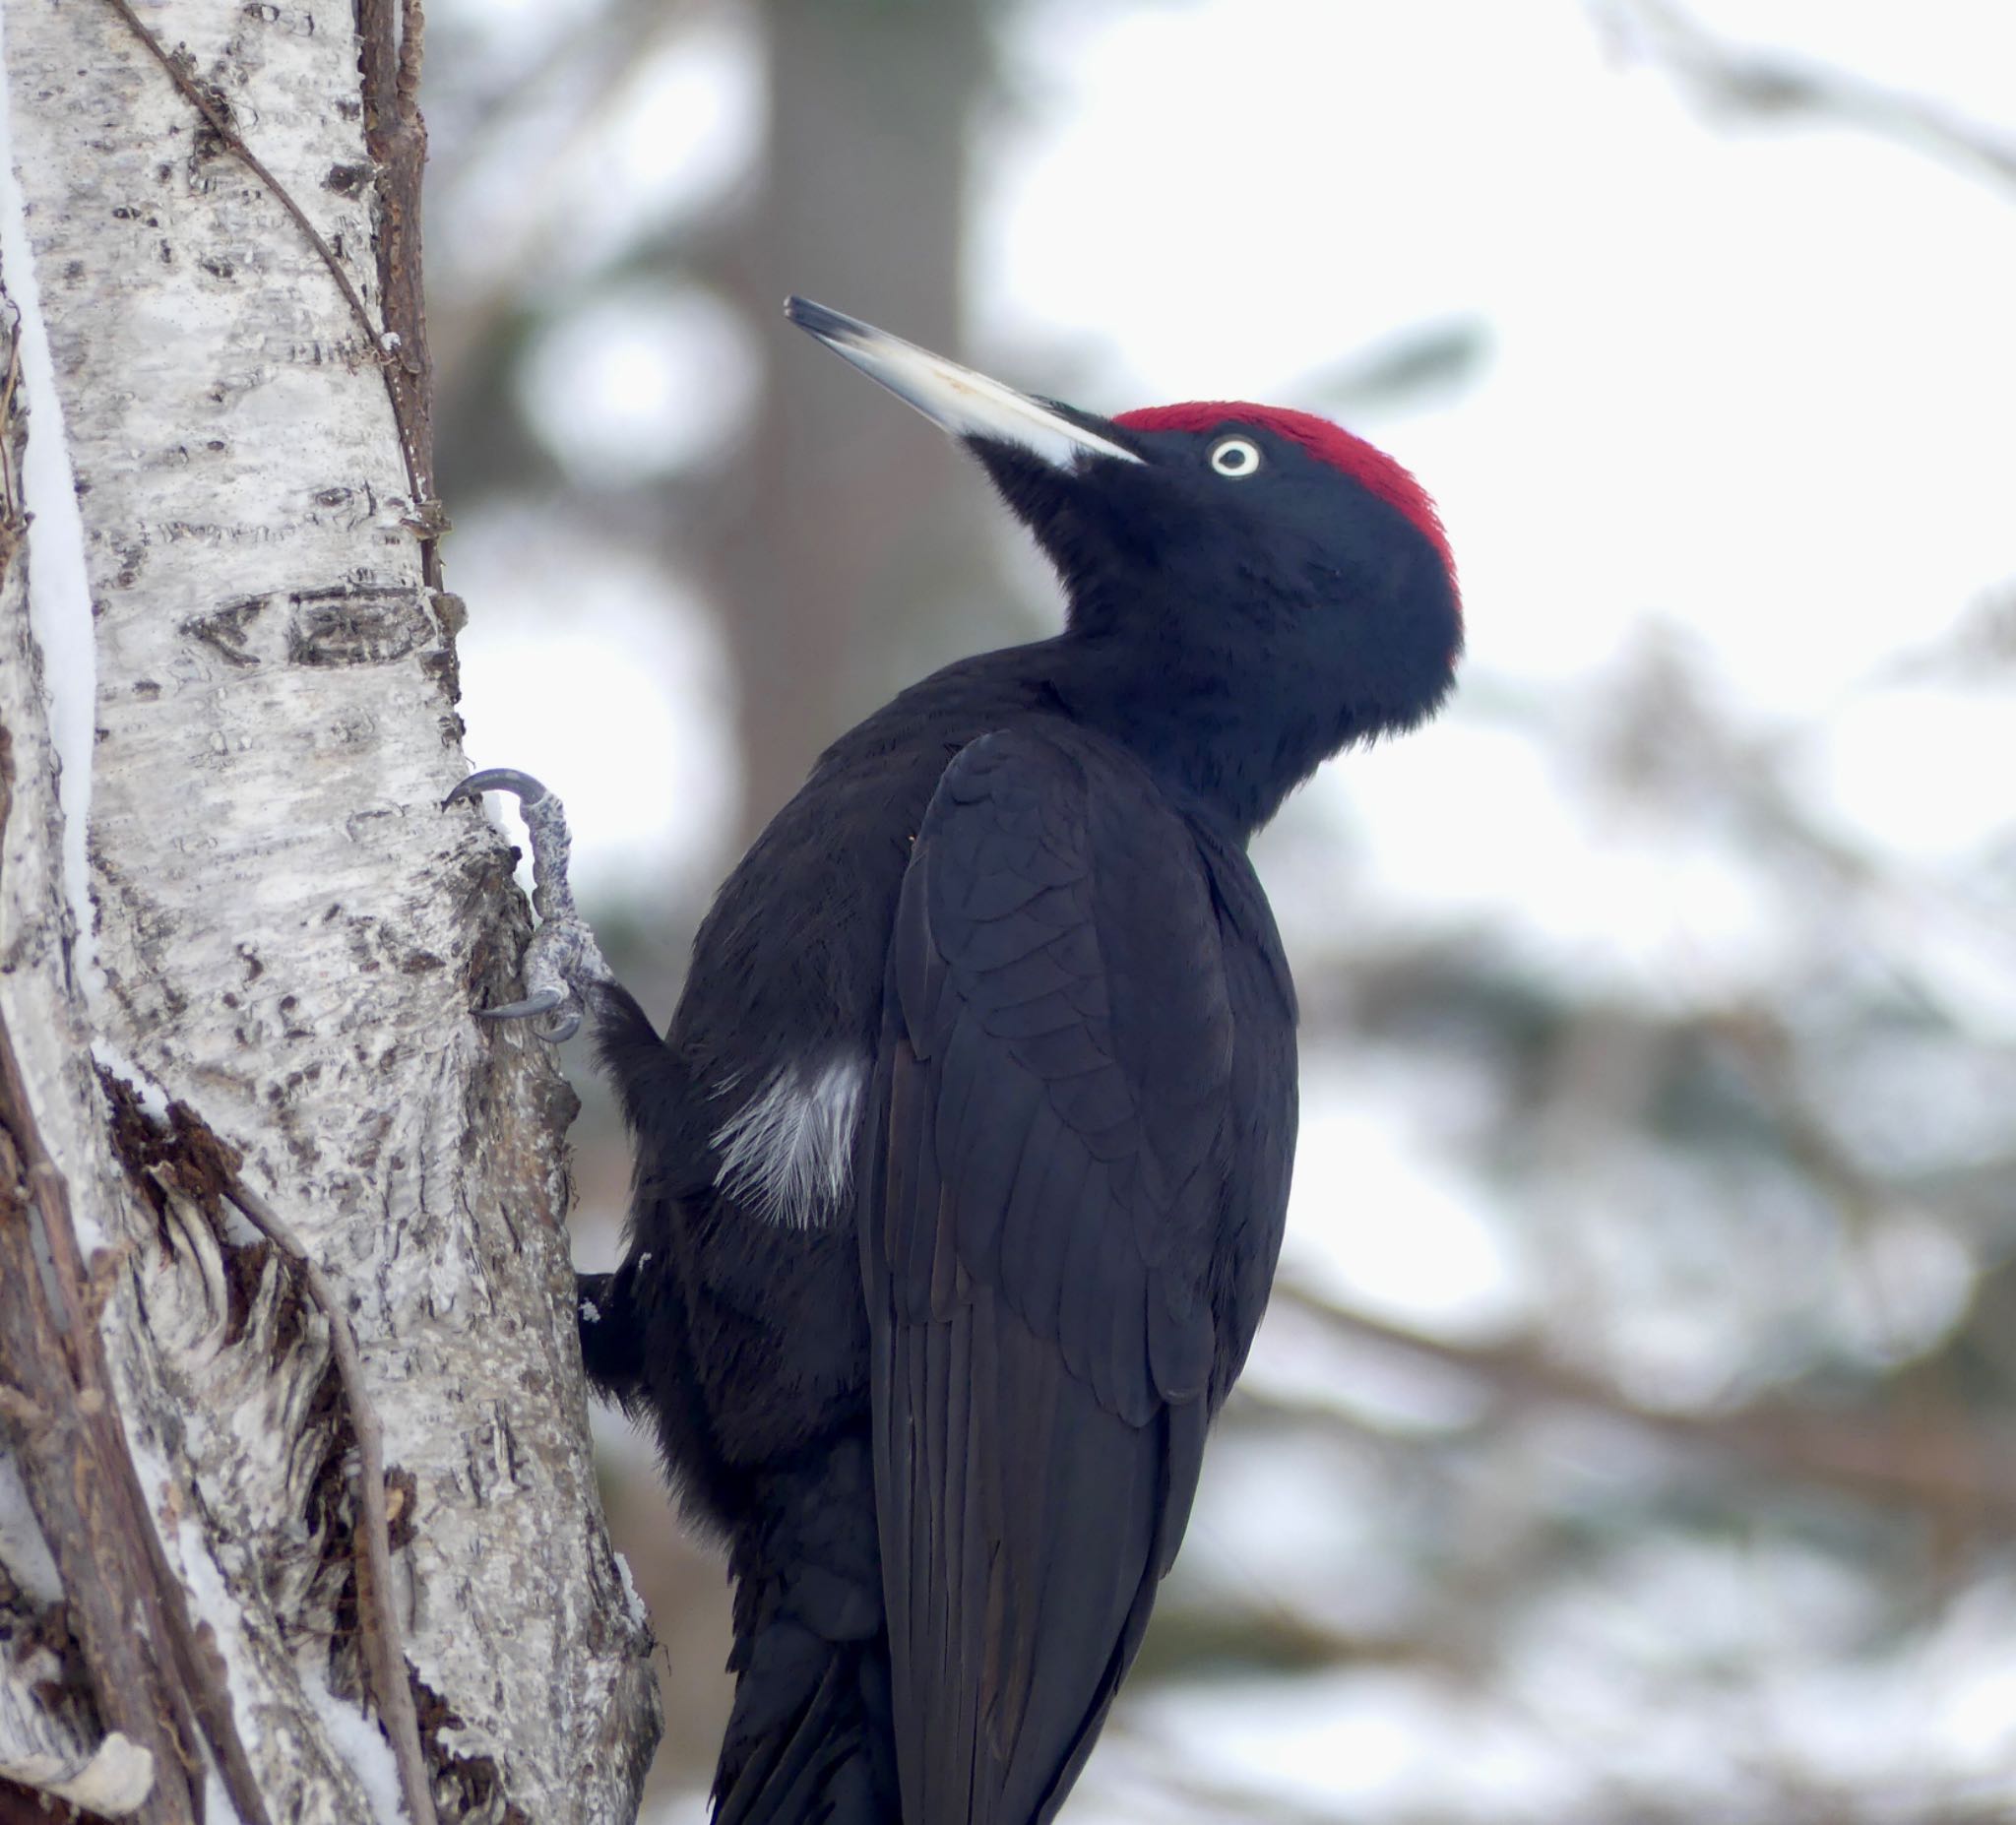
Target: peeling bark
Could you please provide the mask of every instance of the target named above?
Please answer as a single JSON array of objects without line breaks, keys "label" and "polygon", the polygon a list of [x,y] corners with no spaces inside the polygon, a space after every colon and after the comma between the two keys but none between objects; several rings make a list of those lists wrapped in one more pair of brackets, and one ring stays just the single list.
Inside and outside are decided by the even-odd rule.
[{"label": "peeling bark", "polygon": [[[593,1479],[564,1229],[566,1090],[536,1040],[470,1019],[474,1001],[506,998],[527,923],[503,843],[477,816],[436,809],[464,769],[454,698],[458,601],[438,592],[417,277],[416,23],[304,5],[5,0],[4,77],[33,278],[0,269],[8,321],[0,443],[0,1807],[14,1788],[57,1794],[105,1816],[349,1821],[400,1816],[363,1614],[395,1617],[433,1804],[450,1820],[628,1820],[657,1731],[647,1638],[605,1539]],[[33,632],[29,587],[66,562],[22,475],[32,440],[63,436],[83,513],[94,742],[62,748],[50,725],[77,667]],[[360,1405],[382,1430],[392,1585],[380,1590],[358,1554]],[[66,872],[60,763],[90,769],[89,903]],[[14,350],[14,304],[38,292],[55,401],[39,400]],[[333,1363],[332,1296],[356,1337],[351,1382]],[[238,1213],[273,1214],[279,1247]]]}]

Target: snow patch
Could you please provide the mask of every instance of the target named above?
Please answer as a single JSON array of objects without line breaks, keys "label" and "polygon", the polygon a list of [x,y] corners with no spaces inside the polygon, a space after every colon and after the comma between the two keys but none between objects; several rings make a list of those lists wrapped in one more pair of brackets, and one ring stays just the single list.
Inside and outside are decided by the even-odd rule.
[{"label": "snow patch", "polygon": [[242,1814],[232,1801],[220,1772],[206,1744],[204,1748],[204,1819],[220,1825],[245,1825]]},{"label": "snow patch", "polygon": [[649,1611],[642,1599],[627,1560],[621,1552],[615,1552],[614,1557],[624,1591],[627,1612],[634,1626],[640,1630],[648,1631],[650,1626]]},{"label": "snow patch", "polygon": [[94,1061],[102,1069],[126,1082],[135,1092],[145,1112],[155,1121],[166,1123],[169,1100],[164,1090],[141,1067],[106,1038],[97,1037],[93,1039],[91,1048]]},{"label": "snow patch", "polygon": [[62,859],[67,893],[76,926],[76,968],[88,990],[97,979],[87,848],[96,695],[95,644],[84,530],[27,220],[26,202],[16,173],[4,31],[0,27],[0,271],[19,316],[18,345],[22,387],[29,412],[29,433],[21,479],[29,520],[29,621],[42,658],[50,733],[59,769],[58,799],[63,821]]},{"label": "snow patch", "polygon": [[239,1248],[264,1243],[269,1238],[226,1197],[220,1204],[223,1227],[223,1239],[230,1247]]},{"label": "snow patch", "polygon": [[[106,1735],[81,1767],[54,1755],[32,1754],[13,1759],[0,1759],[0,1776],[26,1784],[52,1797],[109,1818],[123,1818],[141,1809],[154,1786],[154,1756],[116,1730]],[[53,1656],[45,1656],[51,1662],[51,1677],[61,1674]]]},{"label": "snow patch", "polygon": [[353,1775],[369,1799],[372,1819],[383,1825],[409,1818],[394,1753],[381,1727],[357,1707],[337,1696],[328,1685],[324,1667],[306,1661],[300,1665],[301,1686],[332,1748]]},{"label": "snow patch", "polygon": [[211,1553],[205,1533],[193,1517],[185,1516],[179,1523],[177,1539],[181,1559],[181,1576],[197,1620],[208,1623],[226,1671],[226,1686],[239,1736],[248,1752],[255,1748],[260,1737],[256,1709],[245,1701],[250,1686],[246,1674],[239,1608],[224,1585],[222,1576]]},{"label": "snow patch", "polygon": [[37,1604],[54,1605],[65,1597],[60,1575],[31,1504],[14,1457],[0,1454],[0,1562],[11,1579]]}]

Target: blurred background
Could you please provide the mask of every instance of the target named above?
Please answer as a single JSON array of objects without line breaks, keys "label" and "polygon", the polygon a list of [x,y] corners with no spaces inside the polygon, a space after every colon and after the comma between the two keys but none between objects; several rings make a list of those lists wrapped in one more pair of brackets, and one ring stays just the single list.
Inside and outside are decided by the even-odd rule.
[{"label": "blurred background", "polygon": [[[1068,1814],[1079,1821],[1954,1822],[2016,1819],[2016,46],[2007,0],[438,0],[430,10],[428,260],[450,582],[472,605],[462,663],[472,758],[534,770],[567,797],[584,899],[623,975],[662,1019],[712,886],[833,733],[945,659],[1054,629],[1054,590],[971,465],[916,417],[782,322],[780,299],[797,289],[1019,384],[1099,410],[1224,396],[1325,410],[1395,452],[1440,498],[1465,583],[1471,649],[1455,707],[1422,734],[1333,764],[1256,844],[1305,999],[1304,1128],[1283,1280],[1135,1676]],[[610,1514],[655,1615],[668,1721],[650,1818],[697,1822],[727,1696],[723,1568],[679,1534],[640,1441],[603,1424]],[[613,1260],[628,1166],[623,1141],[577,1046],[580,1261]]]}]

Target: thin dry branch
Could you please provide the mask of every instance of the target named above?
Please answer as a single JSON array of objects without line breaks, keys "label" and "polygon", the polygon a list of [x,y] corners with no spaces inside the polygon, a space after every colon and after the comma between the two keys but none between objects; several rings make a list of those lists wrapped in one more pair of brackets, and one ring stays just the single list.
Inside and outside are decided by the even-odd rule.
[{"label": "thin dry branch", "polygon": [[1823,67],[1781,52],[1736,47],[1720,38],[1668,0],[1621,0],[1604,9],[1612,25],[1632,28],[1648,58],[1682,81],[1704,103],[1727,113],[1762,119],[1801,114],[1836,121],[1906,144],[1987,178],[2001,188],[2016,188],[2016,142],[1980,124],[1963,120],[1928,99],[1880,85],[1850,71]]},{"label": "thin dry branch", "polygon": [[425,23],[420,0],[359,0],[358,19],[365,139],[376,169],[379,215],[375,242],[386,334],[387,381],[392,393],[409,474],[412,475],[424,579],[430,589],[442,587],[437,539],[445,526],[434,493],[431,409],[432,375],[426,331],[421,247],[422,175],[426,157],[426,132],[416,101]]},{"label": "thin dry branch", "polygon": [[[355,319],[385,380],[399,433],[413,512],[424,527],[439,521],[438,503],[433,499],[429,437],[424,428],[424,414],[415,421],[413,398],[424,398],[424,387],[415,392],[410,381],[406,333],[389,324],[383,328],[373,321],[364,300],[332,248],[292,195],[253,152],[236,129],[227,98],[218,90],[198,82],[183,62],[167,50],[126,0],[106,0],[228,151],[254,174],[297,225],[329,273]],[[433,551],[433,535],[422,535],[427,551]]]},{"label": "thin dry branch", "polygon": [[435,1825],[436,1815],[421,1743],[391,1576],[390,1531],[381,1425],[367,1392],[356,1337],[336,1290],[285,1223],[256,1191],[235,1178],[222,1193],[299,1271],[311,1299],[329,1323],[333,1352],[358,1452],[358,1507],[356,1528],[364,1601],[359,1604],[359,1622],[377,1695],[394,1751],[411,1825]]},{"label": "thin dry branch", "polygon": [[204,1742],[245,1825],[269,1825],[270,1818],[235,1725],[222,1661],[194,1625],[183,1589],[169,1566],[130,1454],[96,1327],[97,1303],[77,1245],[65,1181],[43,1144],[9,1034],[0,1022],[0,1369],[17,1395],[47,1416],[44,1425],[19,1429],[18,1452],[35,1512],[57,1562],[73,1622],[91,1668],[99,1718],[153,1756],[155,1784],[144,1817],[175,1824],[196,1819]]},{"label": "thin dry branch", "polygon": [[1273,1293],[1336,1332],[1435,1361],[1484,1381],[1496,1395],[1515,1403],[1576,1406],[1602,1412],[1670,1438],[1739,1455],[1782,1474],[1882,1501],[1950,1515],[1958,1511],[2016,1523],[2016,1441],[1984,1439],[1977,1430],[1920,1424],[1906,1428],[1890,1418],[1828,1413],[1780,1401],[1724,1412],[1685,1412],[1649,1407],[1609,1381],[1553,1360],[1531,1343],[1471,1346],[1447,1342],[1371,1317],[1286,1283]]}]

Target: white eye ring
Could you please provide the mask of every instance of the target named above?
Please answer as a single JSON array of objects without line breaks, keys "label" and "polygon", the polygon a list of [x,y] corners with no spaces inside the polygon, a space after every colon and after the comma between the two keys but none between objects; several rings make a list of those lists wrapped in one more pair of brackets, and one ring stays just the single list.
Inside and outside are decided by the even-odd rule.
[{"label": "white eye ring", "polygon": [[1217,440],[1210,448],[1208,461],[1215,472],[1228,478],[1240,479],[1256,474],[1262,466],[1262,452],[1254,442],[1242,436],[1230,435]]}]

